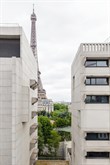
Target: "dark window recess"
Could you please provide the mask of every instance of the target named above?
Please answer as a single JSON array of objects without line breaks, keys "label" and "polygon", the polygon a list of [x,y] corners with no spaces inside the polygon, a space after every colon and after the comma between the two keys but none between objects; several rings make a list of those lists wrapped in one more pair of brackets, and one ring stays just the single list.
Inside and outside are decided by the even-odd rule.
[{"label": "dark window recess", "polygon": [[20,39],[0,39],[0,57],[10,57],[15,56],[16,57],[20,57]]},{"label": "dark window recess", "polygon": [[87,140],[103,140],[101,141],[109,140],[109,133],[87,133],[86,137],[84,138]]},{"label": "dark window recess", "polygon": [[101,104],[105,103],[109,103],[109,96],[102,96],[96,95],[98,96],[94,95],[96,96],[92,95],[87,95],[85,100],[85,104],[86,102],[87,104],[90,103],[100,103],[98,104],[103,103]]},{"label": "dark window recess", "polygon": [[108,60],[86,60],[85,65],[85,67],[108,67]]},{"label": "dark window recess", "polygon": [[103,158],[109,158],[109,152],[87,152],[86,158],[89,159],[100,158],[98,159]]},{"label": "dark window recess", "polygon": [[105,77],[87,77],[85,83],[87,85],[109,85],[109,79]]}]

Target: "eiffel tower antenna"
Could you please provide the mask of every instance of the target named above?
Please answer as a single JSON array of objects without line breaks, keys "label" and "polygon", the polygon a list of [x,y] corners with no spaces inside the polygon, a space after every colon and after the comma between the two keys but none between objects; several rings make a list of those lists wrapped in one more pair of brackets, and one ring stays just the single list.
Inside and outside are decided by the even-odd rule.
[{"label": "eiffel tower antenna", "polygon": [[33,5],[33,14],[34,12],[34,3]]}]

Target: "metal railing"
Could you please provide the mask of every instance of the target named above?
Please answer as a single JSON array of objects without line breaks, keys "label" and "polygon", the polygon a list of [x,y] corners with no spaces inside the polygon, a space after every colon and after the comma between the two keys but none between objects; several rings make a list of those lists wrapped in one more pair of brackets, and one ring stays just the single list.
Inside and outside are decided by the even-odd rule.
[{"label": "metal railing", "polygon": [[48,156],[50,157],[46,156],[48,157],[42,156],[38,156],[38,160],[64,160],[64,157],[58,156]]},{"label": "metal railing", "polygon": [[81,48],[83,52],[106,52],[110,51],[110,43],[83,43],[82,45],[81,43]]}]

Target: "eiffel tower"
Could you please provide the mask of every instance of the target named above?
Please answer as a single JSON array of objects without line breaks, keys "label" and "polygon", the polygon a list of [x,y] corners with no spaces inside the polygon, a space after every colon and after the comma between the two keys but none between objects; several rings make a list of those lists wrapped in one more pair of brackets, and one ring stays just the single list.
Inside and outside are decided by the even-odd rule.
[{"label": "eiffel tower", "polygon": [[33,6],[33,13],[31,15],[31,38],[30,45],[34,56],[35,56],[37,63],[38,69],[37,67],[38,71],[38,100],[44,99],[48,98],[46,96],[46,91],[47,90],[43,89],[43,87],[40,75],[41,75],[41,73],[39,69],[38,59],[37,50],[37,45],[36,30],[36,22],[37,18],[35,13],[34,10],[34,4]]}]

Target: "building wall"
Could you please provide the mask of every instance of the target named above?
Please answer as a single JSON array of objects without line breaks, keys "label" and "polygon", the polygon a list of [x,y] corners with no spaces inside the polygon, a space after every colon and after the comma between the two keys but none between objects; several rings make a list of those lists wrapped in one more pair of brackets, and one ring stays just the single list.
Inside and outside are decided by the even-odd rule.
[{"label": "building wall", "polygon": [[[86,104],[85,101],[86,95],[108,95],[110,98],[110,85],[104,86],[100,85],[94,86],[86,86],[84,82],[85,82],[86,76],[94,77],[92,76],[101,77],[109,77],[110,70],[110,66],[108,67],[85,67],[85,62],[87,58],[98,59],[108,59],[110,64],[110,44],[106,44],[100,43],[102,44],[81,44],[79,48],[73,63],[71,72],[72,74],[71,88],[72,94],[71,92],[72,98],[72,150],[72,157],[73,161],[72,164],[77,165],[109,165],[110,163],[110,158],[104,159],[106,158],[88,159],[84,156],[86,156],[88,151],[93,152],[110,152],[110,141],[89,141],[85,140],[85,139],[87,132],[96,132],[100,133],[102,132],[106,133],[110,133],[110,101],[109,99],[109,104]],[[109,81],[110,83],[110,78]]]},{"label": "building wall", "polygon": [[20,58],[13,57],[11,58],[6,58],[0,57],[0,120],[0,165],[25,165],[25,164],[29,165],[30,163],[30,157],[32,153],[32,151],[30,151],[30,142],[34,136],[37,136],[37,129],[30,137],[30,128],[32,124],[37,123],[37,119],[35,116],[32,120],[32,111],[33,109],[37,110],[37,104],[32,105],[32,97],[36,97],[37,99],[37,89],[33,91],[30,87],[30,80],[33,79],[37,81],[37,64],[31,50],[26,38],[23,32],[21,27],[14,27],[12,28],[0,28],[0,37],[8,37],[12,38],[16,35],[20,36]]},{"label": "building wall", "polygon": [[39,99],[38,104],[38,111],[45,111],[49,113],[53,112],[54,108],[54,105],[52,100],[50,99]]},{"label": "building wall", "polygon": [[65,160],[69,161],[69,165],[72,165],[72,159],[71,152],[72,146],[71,145],[71,141],[64,141],[64,150]]}]

